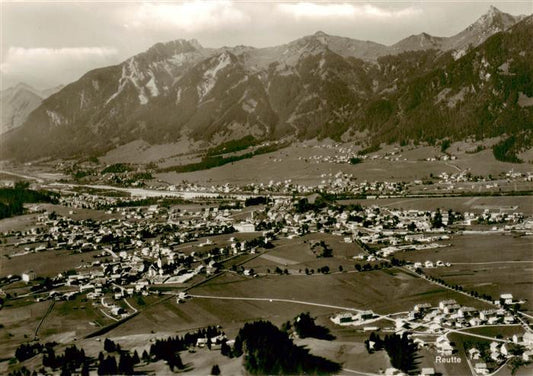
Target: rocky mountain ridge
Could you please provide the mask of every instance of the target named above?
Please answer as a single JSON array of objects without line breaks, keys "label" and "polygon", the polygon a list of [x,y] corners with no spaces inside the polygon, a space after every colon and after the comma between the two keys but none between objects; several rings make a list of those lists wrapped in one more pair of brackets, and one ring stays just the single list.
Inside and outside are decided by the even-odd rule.
[{"label": "rocky mountain ridge", "polygon": [[[447,118],[453,119],[458,106],[478,106],[470,100],[482,100],[481,104],[492,110],[501,105],[485,103],[499,99],[502,88],[519,96],[533,97],[531,82],[502,84],[514,75],[528,75],[528,68],[519,64],[531,56],[531,47],[523,42],[531,33],[531,18],[514,17],[491,8],[488,13],[456,36],[442,39],[425,34],[409,37],[391,46],[316,33],[281,46],[260,49],[244,46],[205,49],[196,40],[160,43],[118,65],[93,70],[46,100],[30,114],[23,126],[9,133],[3,142],[2,156],[29,159],[47,156],[59,157],[96,154],[136,139],[143,139],[153,144],[171,142],[184,137],[205,141],[212,145],[250,135],[260,140],[279,139],[288,136],[302,139],[328,137],[335,139],[351,139],[358,131],[369,130],[374,142],[436,139],[448,134],[442,130],[458,129],[451,137],[473,134],[480,137],[494,136],[494,131],[474,125],[475,114],[462,126],[446,123]],[[493,39],[502,41],[500,53],[490,61],[484,52]],[[531,108],[513,103],[499,111],[519,113],[527,119]],[[506,62],[507,79],[493,71]],[[448,88],[448,80],[457,86],[456,75],[470,84]]]}]

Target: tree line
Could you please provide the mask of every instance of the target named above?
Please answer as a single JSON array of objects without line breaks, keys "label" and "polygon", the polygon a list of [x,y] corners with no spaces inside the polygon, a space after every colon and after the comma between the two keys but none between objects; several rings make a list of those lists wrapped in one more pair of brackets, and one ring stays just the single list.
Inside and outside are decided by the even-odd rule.
[{"label": "tree line", "polygon": [[28,203],[36,203],[40,202],[53,203],[58,203],[58,194],[46,191],[38,191],[29,189],[29,182],[18,182],[11,188],[0,188],[0,219],[23,214],[24,210],[23,204]]}]

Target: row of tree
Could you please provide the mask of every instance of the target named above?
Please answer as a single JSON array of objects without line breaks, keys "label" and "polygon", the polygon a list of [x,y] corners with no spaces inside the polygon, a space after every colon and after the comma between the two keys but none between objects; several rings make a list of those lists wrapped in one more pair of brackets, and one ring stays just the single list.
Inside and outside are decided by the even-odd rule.
[{"label": "row of tree", "polygon": [[370,353],[384,349],[387,353],[393,367],[409,374],[416,374],[418,369],[418,365],[416,360],[417,356],[417,346],[406,332],[401,336],[396,334],[386,335],[384,339],[381,339],[376,333],[372,332],[368,340],[365,341],[365,344],[369,353]]},{"label": "row of tree", "polygon": [[307,349],[295,345],[287,333],[279,329],[271,323],[267,321],[257,321],[252,323],[247,323],[239,332],[235,340],[233,351],[234,356],[239,356],[244,353],[244,359],[243,363],[245,368],[250,374],[271,375],[300,374],[328,374],[337,373],[341,368],[339,364],[331,361],[324,358],[311,355]]},{"label": "row of tree", "polygon": [[283,326],[286,330],[291,327],[293,328],[298,337],[302,338],[306,338],[310,337],[314,338],[328,340],[332,340],[336,337],[332,335],[327,327],[321,326],[316,324],[314,319],[308,311],[307,313],[302,313],[295,318],[292,323],[288,322]]},{"label": "row of tree", "polygon": [[29,183],[25,182],[16,182],[13,188],[0,188],[0,219],[22,214],[24,213],[23,203],[35,203],[39,202],[56,203],[58,202],[58,195],[55,193],[44,191],[37,191],[29,189]]}]

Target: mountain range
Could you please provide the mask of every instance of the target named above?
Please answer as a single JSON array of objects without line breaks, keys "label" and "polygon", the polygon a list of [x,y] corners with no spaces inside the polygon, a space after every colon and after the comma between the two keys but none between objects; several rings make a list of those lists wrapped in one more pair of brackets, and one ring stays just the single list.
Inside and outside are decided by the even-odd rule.
[{"label": "mountain range", "polygon": [[40,105],[42,101],[63,88],[63,85],[45,90],[38,90],[24,83],[19,83],[0,92],[1,123],[0,124],[0,135],[22,125],[30,113]]},{"label": "mountain range", "polygon": [[277,47],[257,48],[247,46],[204,48],[195,40],[179,40],[157,44],[117,65],[93,70],[40,103],[19,126],[5,134],[2,140],[1,157],[25,160],[47,157],[64,157],[96,155],[133,140],[142,139],[153,144],[173,142],[185,138],[205,141],[209,146],[252,135],[256,140],[326,138],[341,140],[357,140],[370,144],[382,142],[434,141],[444,138],[458,139],[473,136],[478,138],[522,134],[529,141],[533,117],[532,16],[513,16],[492,8],[465,30],[451,37],[435,37],[424,33],[406,38],[391,46],[330,35],[319,32]]}]

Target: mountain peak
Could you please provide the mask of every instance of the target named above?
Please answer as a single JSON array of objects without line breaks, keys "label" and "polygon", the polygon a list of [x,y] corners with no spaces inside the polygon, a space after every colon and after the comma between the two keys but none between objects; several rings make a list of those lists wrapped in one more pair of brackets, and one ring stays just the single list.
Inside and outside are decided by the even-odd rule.
[{"label": "mountain peak", "polygon": [[202,49],[203,47],[198,41],[197,39],[192,39],[187,42],[190,44],[190,45],[198,50]]},{"label": "mountain peak", "polygon": [[[489,10],[484,14],[475,22],[466,28],[464,32],[471,33],[480,34],[477,36],[486,36],[486,35],[505,30],[512,26],[522,18],[521,16],[514,16],[510,14],[505,13],[493,6],[490,6]],[[477,41],[474,45],[480,44]]]},{"label": "mountain peak", "polygon": [[329,35],[324,32],[319,30],[320,31],[315,32],[313,35],[313,36],[320,37],[326,37]]},{"label": "mountain peak", "polygon": [[489,25],[495,22],[503,16],[507,16],[511,17],[513,16],[508,15],[497,8],[491,5],[488,11],[484,14],[477,20],[476,24],[489,24]]},{"label": "mountain peak", "polygon": [[11,88],[14,90],[23,90],[21,89],[27,90],[33,92],[37,92],[37,90],[31,86],[23,82],[19,82]]},{"label": "mountain peak", "polygon": [[488,10],[487,14],[492,14],[490,15],[502,13],[499,9],[492,5],[491,5]]},{"label": "mountain peak", "polygon": [[2,90],[1,92],[3,96],[5,95],[9,96],[16,95],[20,95],[22,94],[20,93],[25,93],[21,95],[28,95],[27,93],[30,93],[40,98],[42,98],[43,97],[39,90],[38,90],[26,83],[22,82],[18,82],[18,83],[14,85]]},{"label": "mountain peak", "polygon": [[203,49],[196,39],[188,40],[182,39],[178,39],[164,43],[157,43],[151,47],[146,51],[149,54],[153,54],[165,56],[170,55],[177,53],[181,53],[192,52],[197,51]]}]

